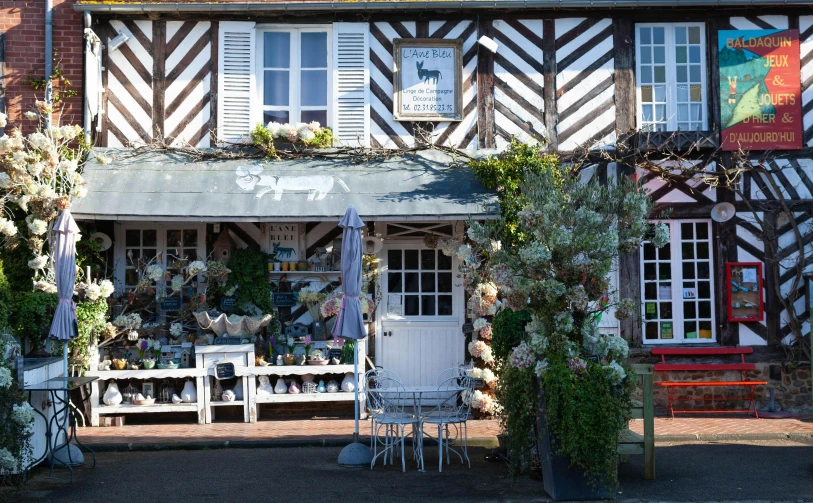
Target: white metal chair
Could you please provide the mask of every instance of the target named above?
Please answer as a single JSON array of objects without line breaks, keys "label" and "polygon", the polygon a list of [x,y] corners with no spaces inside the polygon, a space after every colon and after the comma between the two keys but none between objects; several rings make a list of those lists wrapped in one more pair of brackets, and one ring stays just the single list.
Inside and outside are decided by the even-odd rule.
[{"label": "white metal chair", "polygon": [[[402,471],[406,470],[404,447],[407,434],[406,430],[407,426],[411,426],[411,434],[415,434],[420,431],[420,420],[412,414],[405,411],[404,405],[407,401],[406,391],[400,380],[393,377],[394,373],[380,369],[370,370],[366,375],[367,383],[365,391],[371,418],[371,442],[373,449],[372,469],[377,458],[383,455],[384,465],[390,455],[390,464],[393,464],[395,455],[399,454],[396,448],[400,443],[400,454],[402,465]],[[414,457],[421,461],[420,451],[415,451],[417,443],[413,442]],[[381,427],[385,429],[383,442],[380,433]],[[379,445],[383,446],[382,451],[378,452]]]},{"label": "white metal chair", "polygon": [[[444,380],[439,384],[434,397],[437,401],[437,405],[426,413],[421,416],[420,435],[422,440],[425,425],[428,424],[437,426],[438,432],[439,471],[442,472],[443,458],[443,452],[446,451],[447,465],[450,461],[450,452],[457,454],[462,463],[467,463],[470,469],[470,461],[467,451],[467,421],[470,412],[471,398],[473,391],[473,380],[467,375],[458,375]],[[449,446],[459,438],[463,438],[460,447],[462,453]],[[450,425],[454,430],[454,438],[450,434]],[[421,459],[422,466],[423,470],[423,459]]]}]

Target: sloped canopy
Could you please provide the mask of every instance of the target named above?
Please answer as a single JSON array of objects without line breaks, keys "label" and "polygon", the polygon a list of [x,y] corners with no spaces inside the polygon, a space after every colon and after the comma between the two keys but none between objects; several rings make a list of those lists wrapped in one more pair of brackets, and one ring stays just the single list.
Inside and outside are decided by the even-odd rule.
[{"label": "sloped canopy", "polygon": [[[72,212],[76,219],[233,221],[311,221],[341,218],[350,203],[354,204],[361,217],[383,220],[448,220],[497,217],[499,211],[496,194],[484,188],[465,165],[444,152],[428,151],[358,164],[345,159],[305,159],[282,161],[242,160],[219,160],[195,162],[185,155],[153,152],[135,154],[132,150],[95,149],[83,169],[89,195],[73,203]],[[114,160],[107,164],[98,163],[97,156],[100,152]]]}]

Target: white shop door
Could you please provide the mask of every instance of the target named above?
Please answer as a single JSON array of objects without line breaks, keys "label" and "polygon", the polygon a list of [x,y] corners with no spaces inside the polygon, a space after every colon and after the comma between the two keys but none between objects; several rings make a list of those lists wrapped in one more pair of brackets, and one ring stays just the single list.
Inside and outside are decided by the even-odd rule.
[{"label": "white shop door", "polygon": [[462,279],[457,277],[457,261],[445,256],[441,251],[416,245],[387,245],[382,251],[381,285],[384,293],[379,309],[381,324],[381,336],[377,338],[377,364],[398,374],[406,386],[434,385],[437,377],[443,370],[463,363],[465,358],[464,337],[462,331],[463,303]]}]

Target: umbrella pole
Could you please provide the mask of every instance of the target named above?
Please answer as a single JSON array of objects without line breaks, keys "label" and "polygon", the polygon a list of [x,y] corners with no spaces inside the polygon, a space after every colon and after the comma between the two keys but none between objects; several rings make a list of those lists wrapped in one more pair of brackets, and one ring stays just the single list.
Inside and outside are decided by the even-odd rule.
[{"label": "umbrella pole", "polygon": [[360,381],[358,377],[358,341],[355,341],[354,346],[354,377],[355,381],[354,392],[355,396],[354,398],[355,426],[353,443],[357,443],[359,435],[359,417],[360,413],[359,408],[359,392],[358,390]]}]

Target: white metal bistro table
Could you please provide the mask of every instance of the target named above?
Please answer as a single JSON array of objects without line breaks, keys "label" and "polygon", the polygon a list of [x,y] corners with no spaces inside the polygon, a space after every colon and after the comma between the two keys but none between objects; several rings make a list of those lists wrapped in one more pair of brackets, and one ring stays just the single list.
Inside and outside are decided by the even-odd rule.
[{"label": "white metal bistro table", "polygon": [[[391,388],[371,389],[370,391],[383,394],[394,394],[405,395],[405,398],[411,396],[413,407],[415,417],[420,421],[423,417],[423,405],[432,398],[433,393],[436,399],[440,399],[440,395],[454,393],[459,394],[468,390],[468,388],[460,386],[456,386],[441,388],[437,385],[429,386],[406,386],[398,388]],[[417,444],[417,449],[420,465],[419,471],[424,473],[423,446],[423,437],[416,432],[415,437]]]}]

